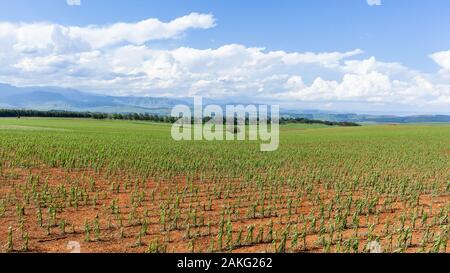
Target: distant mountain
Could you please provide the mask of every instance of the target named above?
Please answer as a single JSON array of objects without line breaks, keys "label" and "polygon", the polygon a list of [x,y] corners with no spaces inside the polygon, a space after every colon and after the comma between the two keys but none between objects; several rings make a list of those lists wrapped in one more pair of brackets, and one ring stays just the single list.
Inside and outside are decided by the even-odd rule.
[{"label": "distant mountain", "polygon": [[[109,96],[84,92],[75,89],[51,87],[17,87],[6,84],[0,84],[0,108],[17,109],[50,110],[83,111],[110,113],[145,113],[163,115],[168,115],[173,107],[180,104],[192,106],[193,100],[190,98],[180,98],[144,97],[122,96]],[[393,116],[391,115],[368,115],[349,113],[339,113],[316,110],[303,110],[297,109],[291,110],[285,109],[281,109],[281,115],[291,117],[342,122],[346,121],[351,122],[397,123],[436,122],[450,122],[450,116],[446,115]],[[205,99],[203,104],[215,104],[224,105],[225,101],[209,99]],[[234,104],[247,104],[252,102],[238,102]]]},{"label": "distant mountain", "polygon": [[189,100],[165,98],[145,97],[130,97],[108,96],[83,92],[74,89],[70,89],[50,87],[30,87],[20,88],[4,84],[0,84],[0,108],[8,108],[46,110],[88,111],[95,112],[99,112],[114,113],[118,112],[123,113],[149,113],[165,115],[176,105],[189,103]]},{"label": "distant mountain", "polygon": [[303,113],[300,111],[287,111],[283,113],[284,116],[298,118],[303,118],[315,120],[324,120],[338,122],[351,122],[362,123],[360,122],[369,123],[421,123],[442,122],[446,123],[450,122],[450,115],[417,115],[405,116],[383,115],[350,114],[332,113],[320,112],[320,111],[312,113]]}]

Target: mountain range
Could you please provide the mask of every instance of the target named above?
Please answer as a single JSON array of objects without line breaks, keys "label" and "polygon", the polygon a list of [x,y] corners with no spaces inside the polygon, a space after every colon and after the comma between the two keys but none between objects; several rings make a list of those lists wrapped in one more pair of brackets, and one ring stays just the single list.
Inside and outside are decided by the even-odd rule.
[{"label": "mountain range", "polygon": [[163,115],[168,114],[170,109],[179,104],[185,104],[189,103],[189,99],[178,99],[147,97],[115,96],[109,96],[79,91],[74,89],[51,87],[17,87],[5,84],[0,84],[0,108],[17,109],[50,110],[83,111],[110,113],[146,113],[159,114]]},{"label": "mountain range", "polygon": [[[192,98],[139,97],[129,96],[110,96],[80,91],[75,89],[52,87],[17,87],[10,85],[0,83],[0,108],[9,109],[59,110],[87,112],[118,113],[146,113],[162,115],[168,115],[173,107],[180,104],[192,106],[193,101]],[[406,116],[384,115],[370,115],[351,113],[341,113],[317,110],[287,109],[281,109],[281,115],[292,117],[333,121],[366,122],[402,123],[425,122],[450,122],[450,115],[422,115]],[[225,104],[225,102],[210,100],[205,100],[205,104]],[[241,102],[241,104],[247,104],[250,102]]]}]

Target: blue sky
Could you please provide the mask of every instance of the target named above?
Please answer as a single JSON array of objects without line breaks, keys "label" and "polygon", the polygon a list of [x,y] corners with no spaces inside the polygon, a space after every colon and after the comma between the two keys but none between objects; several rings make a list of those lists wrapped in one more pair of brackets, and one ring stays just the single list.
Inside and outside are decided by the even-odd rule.
[{"label": "blue sky", "polygon": [[[105,92],[109,89],[122,95],[171,96],[201,95],[216,97],[257,97],[269,99],[283,95],[303,106],[341,110],[349,107],[356,110],[374,109],[390,111],[399,107],[407,111],[414,110],[447,112],[449,107],[450,0],[381,0],[378,5],[369,5],[366,0],[262,1],[214,0],[167,0],[161,1],[81,0],[80,5],[68,5],[65,0],[0,0],[0,21],[8,25],[8,35],[0,32],[0,46],[12,48],[15,58],[0,57],[0,64],[7,67],[0,71],[0,81],[18,85],[46,85],[38,79],[46,79],[50,85],[73,86],[81,89]],[[201,16],[210,16],[209,20],[198,24],[191,21],[168,36],[139,37],[138,41],[128,37],[98,46],[98,42],[67,28],[94,25],[103,31],[109,26],[119,23],[133,24],[152,18],[161,23],[167,23],[194,13]],[[61,27],[65,47],[70,43],[71,50],[55,50],[55,40],[45,42],[22,41],[10,33],[21,33],[21,26],[44,26]],[[125,50],[147,66],[138,69],[135,64],[123,64],[119,53]],[[250,71],[243,79],[256,82],[251,86],[243,87],[235,73],[229,73],[231,69]],[[172,77],[152,76],[159,73],[151,70],[159,65],[173,72]],[[113,71],[105,71],[100,62],[107,61],[122,64]],[[346,93],[342,90],[367,81],[375,81],[370,85],[354,87],[358,91]],[[76,71],[81,62],[88,55],[92,65]],[[125,74],[133,77],[133,85],[128,88],[127,81],[118,77]],[[181,59],[180,47],[188,55],[192,54],[196,60]],[[198,69],[202,62],[211,65],[211,73]],[[249,63],[262,62],[257,65],[266,69],[247,68]],[[89,79],[89,73],[97,73],[106,78]],[[34,68],[50,64],[55,66],[44,71]],[[247,63],[236,60],[229,64],[233,58],[247,59]],[[327,94],[323,89],[333,89],[334,94]],[[191,84],[176,84],[177,79]],[[108,35],[125,35],[110,31]],[[67,79],[61,82],[61,72]],[[87,48],[81,41],[87,39]],[[162,31],[155,26],[155,32]],[[372,68],[358,68],[365,65]]]}]

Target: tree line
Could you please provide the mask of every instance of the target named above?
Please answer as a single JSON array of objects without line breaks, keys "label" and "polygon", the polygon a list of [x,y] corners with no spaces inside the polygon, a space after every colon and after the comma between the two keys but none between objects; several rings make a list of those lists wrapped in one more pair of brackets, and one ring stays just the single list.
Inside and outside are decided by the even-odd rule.
[{"label": "tree line", "polygon": [[[37,110],[7,109],[0,109],[0,117],[11,117],[15,118],[28,117],[64,118],[81,118],[103,120],[107,119],[116,120],[129,120],[146,121],[166,123],[175,123],[179,118],[175,117],[145,113],[111,113],[89,112],[64,111],[58,110],[43,111]],[[302,118],[282,117],[279,124],[299,123],[297,124],[322,124],[330,126],[344,126],[348,127],[353,126],[360,126],[359,124],[352,122],[337,122],[317,120]],[[203,118],[203,122],[207,122],[212,119],[208,117]],[[247,125],[249,122],[248,117],[245,122]],[[224,117],[224,124],[226,123],[226,119]],[[237,119],[235,119],[235,124],[237,124]],[[195,122],[193,118],[191,122]],[[269,118],[268,122],[271,122]]]},{"label": "tree line", "polygon": [[280,124],[296,123],[303,124],[322,124],[330,126],[341,126],[348,127],[357,126],[361,126],[360,124],[353,122],[342,122],[326,121],[310,119],[302,118],[296,118],[288,117],[286,118],[281,118],[280,120]]}]

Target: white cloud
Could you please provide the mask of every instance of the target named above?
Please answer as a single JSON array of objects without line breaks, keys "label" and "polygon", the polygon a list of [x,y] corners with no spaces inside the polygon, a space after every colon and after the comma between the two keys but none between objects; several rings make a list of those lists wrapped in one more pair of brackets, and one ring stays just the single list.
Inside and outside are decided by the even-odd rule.
[{"label": "white cloud", "polygon": [[442,74],[448,74],[449,77],[450,75],[450,50],[448,51],[443,51],[434,53],[429,56],[442,68],[440,72]]},{"label": "white cloud", "polygon": [[118,23],[113,25],[80,27],[42,23],[24,24],[0,23],[0,81],[21,86],[34,85],[71,87],[83,90],[93,90],[107,94],[150,96],[185,96],[200,95],[211,97],[245,100],[277,101],[283,104],[295,106],[321,107],[351,111],[357,105],[365,109],[403,106],[413,110],[426,109],[448,111],[450,96],[450,83],[444,75],[450,75],[450,51],[438,52],[429,56],[441,66],[441,72],[431,75],[412,70],[397,62],[381,62],[374,57],[362,58],[363,50],[357,49],[341,52],[300,52],[270,51],[263,48],[250,47],[240,44],[229,44],[214,48],[199,49],[190,47],[181,47],[170,49],[156,49],[148,42],[159,39],[176,38],[190,28],[208,29],[214,26],[214,16],[194,13],[166,23],[151,19],[136,23]]},{"label": "white cloud", "polygon": [[66,0],[67,4],[70,6],[80,6],[81,4],[81,0]]},{"label": "white cloud", "polygon": [[0,22],[0,41],[13,42],[16,49],[22,52],[31,52],[40,51],[47,52],[62,49],[98,49],[123,43],[141,45],[149,41],[156,40],[175,38],[187,30],[192,28],[203,29],[214,27],[215,21],[213,15],[205,14],[192,13],[188,15],[181,17],[169,22],[162,22],[157,19],[152,18],[135,23],[118,23],[104,26],[92,25],[84,27],[72,26],[64,26],[55,24],[45,23],[15,24],[4,22]]},{"label": "white cloud", "polygon": [[380,6],[382,4],[381,1],[382,0],[367,0],[367,4],[371,6]]}]

